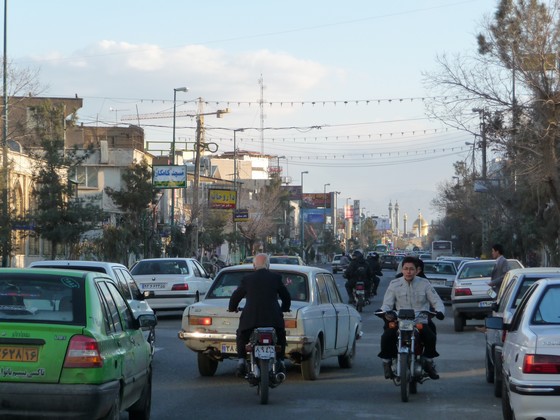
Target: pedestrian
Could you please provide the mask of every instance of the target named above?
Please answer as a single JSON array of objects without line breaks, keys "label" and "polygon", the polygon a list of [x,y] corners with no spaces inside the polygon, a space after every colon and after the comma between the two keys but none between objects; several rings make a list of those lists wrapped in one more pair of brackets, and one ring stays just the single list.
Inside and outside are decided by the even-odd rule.
[{"label": "pedestrian", "polygon": [[488,283],[496,293],[498,293],[504,277],[509,269],[508,262],[504,255],[504,249],[502,245],[497,243],[493,245],[491,249],[492,257],[497,260],[491,274],[491,281]]}]

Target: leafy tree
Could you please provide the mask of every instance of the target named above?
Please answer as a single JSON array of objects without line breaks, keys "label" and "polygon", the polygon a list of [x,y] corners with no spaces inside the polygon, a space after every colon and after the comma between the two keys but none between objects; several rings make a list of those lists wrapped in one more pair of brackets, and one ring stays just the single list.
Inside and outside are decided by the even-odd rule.
[{"label": "leafy tree", "polygon": [[59,244],[74,247],[70,252],[75,258],[75,249],[78,244],[83,233],[94,228],[100,220],[100,208],[91,203],[77,200],[75,185],[69,182],[68,174],[75,170],[89,155],[89,151],[78,151],[77,147],[70,149],[64,149],[64,126],[73,123],[74,119],[66,121],[63,106],[47,102],[36,108],[33,116],[36,135],[40,142],[40,150],[29,150],[29,155],[35,159],[35,163],[32,176],[34,183],[32,194],[36,201],[36,210],[31,216],[36,224],[36,232],[52,243],[51,258],[55,258]]},{"label": "leafy tree", "polygon": [[[117,232],[111,232],[107,240],[117,240],[121,241],[118,245],[114,245],[115,258],[127,265],[130,252],[138,256],[142,254],[146,257],[155,255],[161,247],[159,236],[154,226],[153,212],[151,211],[157,203],[157,197],[159,190],[153,188],[151,171],[147,161],[144,157],[140,162],[133,162],[122,174],[123,186],[119,191],[106,186],[105,191],[122,212],[116,227]],[[177,231],[171,234],[177,235]]]}]

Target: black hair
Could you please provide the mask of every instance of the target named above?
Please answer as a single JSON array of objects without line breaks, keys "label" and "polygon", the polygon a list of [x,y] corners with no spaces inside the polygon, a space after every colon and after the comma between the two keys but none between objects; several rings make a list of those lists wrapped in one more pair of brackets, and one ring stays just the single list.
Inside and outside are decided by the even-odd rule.
[{"label": "black hair", "polygon": [[402,261],[402,265],[400,266],[404,266],[405,263],[413,263],[416,268],[418,266],[417,259],[418,258],[416,258],[412,256],[405,256]]},{"label": "black hair", "polygon": [[502,245],[500,244],[494,244],[491,248],[498,252],[502,255],[504,254],[504,249]]}]

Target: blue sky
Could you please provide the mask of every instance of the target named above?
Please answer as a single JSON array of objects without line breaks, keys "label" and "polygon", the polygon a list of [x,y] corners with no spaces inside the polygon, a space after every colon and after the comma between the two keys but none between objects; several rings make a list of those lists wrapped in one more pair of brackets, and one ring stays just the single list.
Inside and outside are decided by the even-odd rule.
[{"label": "blue sky", "polygon": [[[236,135],[239,149],[259,151],[287,158],[280,161],[286,176],[292,177],[292,186],[300,183],[301,171],[310,171],[304,178],[304,192],[318,192],[340,190],[339,207],[347,198],[358,199],[369,214],[386,215],[388,202],[398,201],[402,213],[414,220],[419,210],[430,221],[438,216],[430,205],[439,183],[453,180],[453,161],[470,159],[469,136],[426,117],[423,98],[431,97],[422,82],[422,72],[436,71],[435,57],[444,54],[475,54],[476,38],[484,18],[493,14],[498,0],[445,0],[251,1],[216,1],[210,2],[129,0],[84,2],[61,0],[8,0],[8,58],[16,67],[40,68],[41,96],[82,96],[85,105],[78,115],[84,124],[137,123],[122,116],[171,111],[174,87],[189,86],[189,93],[177,92],[177,112],[195,113],[197,97],[205,100],[204,113],[228,107],[231,112],[220,119],[206,117],[206,140],[218,143],[220,151],[233,151],[233,129],[247,128]],[[140,120],[149,141],[170,141],[172,137],[172,119]],[[194,121],[187,117],[177,118],[177,140],[194,140]],[[261,76],[263,80],[264,109],[259,108]],[[262,113],[265,130],[260,132]]]}]

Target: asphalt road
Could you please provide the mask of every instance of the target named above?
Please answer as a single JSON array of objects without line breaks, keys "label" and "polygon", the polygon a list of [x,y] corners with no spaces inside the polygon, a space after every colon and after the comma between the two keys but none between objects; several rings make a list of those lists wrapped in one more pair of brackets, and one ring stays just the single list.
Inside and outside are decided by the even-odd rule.
[{"label": "asphalt road", "polygon": [[[262,418],[283,420],[296,417],[311,419],[404,419],[408,418],[432,420],[439,419],[482,420],[501,419],[501,400],[493,397],[491,385],[485,382],[484,359],[484,336],[471,324],[461,333],[454,332],[450,306],[445,321],[436,321],[438,330],[438,350],[441,355],[436,361],[441,378],[437,381],[428,381],[418,387],[418,393],[410,396],[408,404],[400,401],[400,389],[389,380],[384,380],[382,365],[377,357],[382,321],[372,314],[380,305],[386,285],[395,273],[385,269],[378,296],[362,312],[364,337],[358,342],[354,367],[348,370],[340,369],[336,358],[323,360],[320,378],[315,381],[304,381],[298,366],[288,366],[288,379],[280,387],[270,390],[269,404],[264,406],[259,404],[256,388],[251,388],[245,381],[234,377],[235,361],[225,361],[220,364],[215,377],[202,377],[198,374],[196,356],[177,337],[181,321],[180,313],[158,314],[159,322],[157,329],[157,351],[155,355],[152,412],[152,419],[245,419]],[[346,298],[341,273],[336,276],[342,294]]]}]

